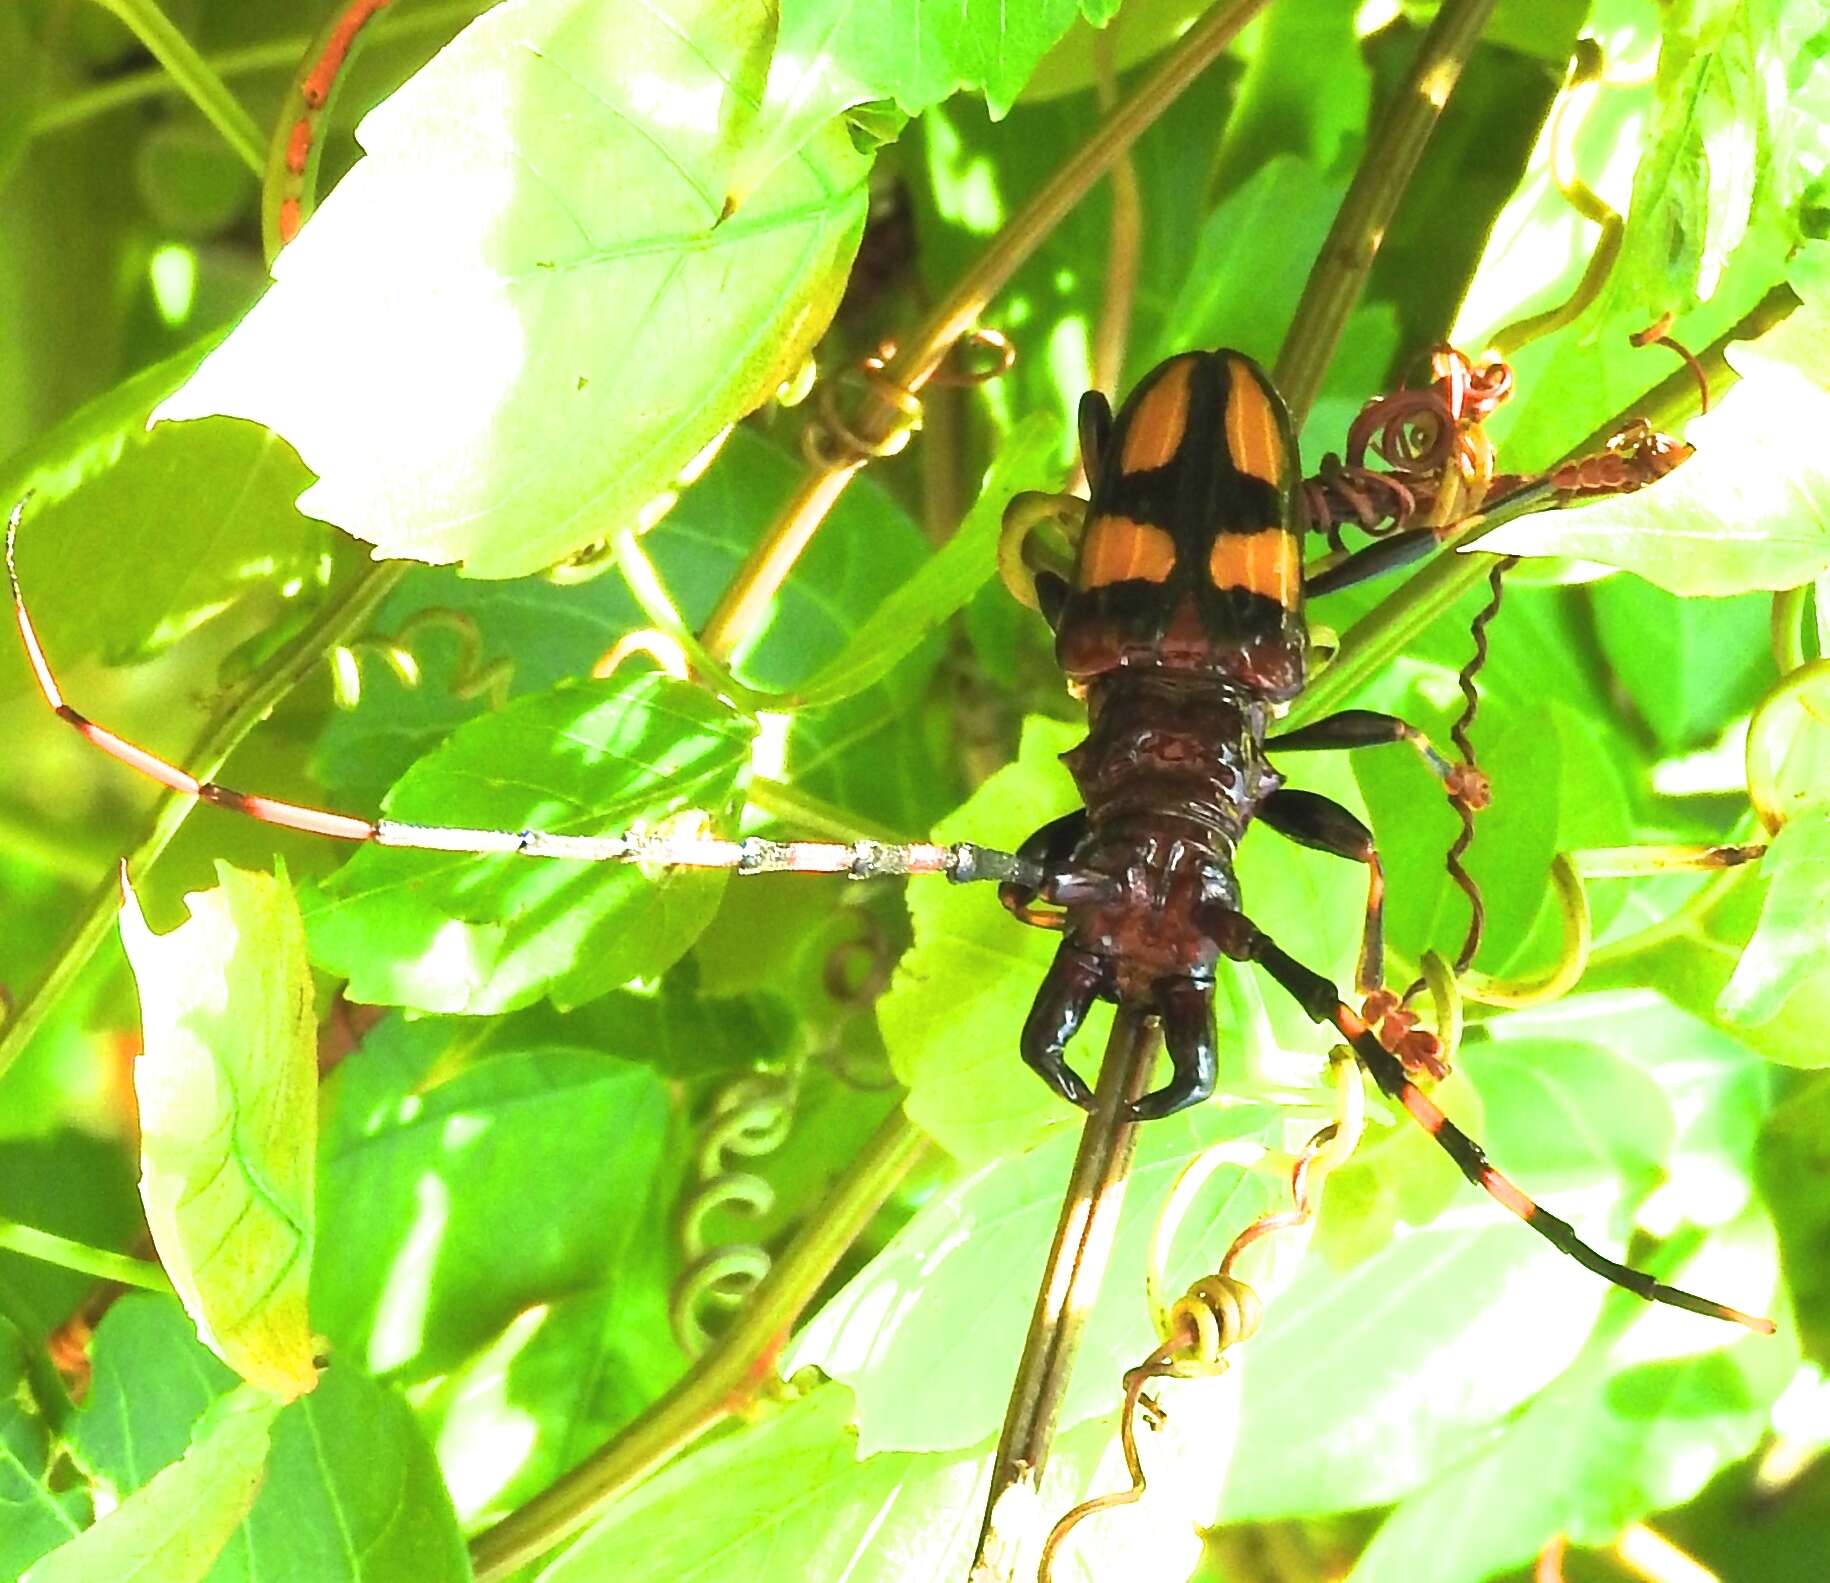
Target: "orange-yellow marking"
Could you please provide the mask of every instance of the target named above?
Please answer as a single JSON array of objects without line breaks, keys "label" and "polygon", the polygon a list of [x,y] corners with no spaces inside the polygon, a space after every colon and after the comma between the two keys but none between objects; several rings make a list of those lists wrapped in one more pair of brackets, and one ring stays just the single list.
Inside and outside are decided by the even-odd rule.
[{"label": "orange-yellow marking", "polygon": [[1296,605],[1301,586],[1301,565],[1296,536],[1276,526],[1251,533],[1223,533],[1215,535],[1210,552],[1209,574],[1214,587],[1224,590],[1242,589],[1267,597],[1290,609]]},{"label": "orange-yellow marking", "polygon": [[1175,457],[1186,429],[1189,381],[1195,359],[1186,357],[1167,363],[1158,379],[1142,397],[1129,422],[1120,459],[1120,472],[1127,473],[1163,467]]},{"label": "orange-yellow marking", "polygon": [[1087,591],[1131,579],[1161,584],[1172,574],[1176,559],[1173,536],[1163,528],[1119,515],[1103,514],[1094,518],[1087,528],[1080,555],[1078,586]]},{"label": "orange-yellow marking", "polygon": [[1230,361],[1230,382],[1225,414],[1225,429],[1228,451],[1237,470],[1276,486],[1282,483],[1285,455],[1277,419],[1267,392],[1251,367],[1238,358]]},{"label": "orange-yellow marking", "polygon": [[1446,1124],[1446,1118],[1440,1109],[1413,1084],[1406,1083],[1400,1095],[1401,1101],[1405,1108],[1420,1125],[1433,1136],[1439,1133]]},{"label": "orange-yellow marking", "polygon": [[1522,1219],[1530,1221],[1537,1212],[1536,1205],[1521,1191],[1497,1171],[1489,1169],[1482,1173],[1481,1185],[1506,1208]]}]

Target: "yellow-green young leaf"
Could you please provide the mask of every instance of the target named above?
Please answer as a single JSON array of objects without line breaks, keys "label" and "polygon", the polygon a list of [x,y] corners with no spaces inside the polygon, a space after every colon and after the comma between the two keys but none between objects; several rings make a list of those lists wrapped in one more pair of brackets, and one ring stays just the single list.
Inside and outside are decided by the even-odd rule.
[{"label": "yellow-green young leaf", "polygon": [[311,1247],[316,1117],[315,1027],[302,921],[288,880],[219,866],[220,888],[190,896],[191,920],[165,936],[153,935],[130,888],[125,888],[120,927],[143,1005],[144,1049],[134,1069],[142,1132],[141,1193],[156,1249],[204,1343],[244,1378],[284,1402],[316,1384],[306,1306]]},{"label": "yellow-green young leaf", "polygon": [[1830,967],[1830,813],[1820,810],[1803,815],[1777,831],[1761,866],[1768,886],[1756,930],[1717,1003],[1721,1015],[1737,1023],[1760,1023],[1776,1014],[1791,994],[1811,976]]},{"label": "yellow-green young leaf", "polygon": [[1479,541],[1481,553],[1577,557],[1628,570],[1678,595],[1722,595],[1796,587],[1830,569],[1830,471],[1820,439],[1830,423],[1830,361],[1822,352],[1830,326],[1820,312],[1804,307],[1758,341],[1735,345],[1729,359],[1743,377],[1716,409],[1690,423],[1684,437],[1698,448],[1695,457],[1651,488],[1563,511],[1542,513],[1505,524]]},{"label": "yellow-green young leaf", "polygon": [[300,504],[391,556],[462,564],[469,575],[506,578],[537,570],[628,524],[721,429],[759,404],[796,368],[835,310],[866,216],[868,163],[839,121],[822,120],[740,197],[733,191],[740,162],[752,145],[777,22],[770,0],[508,0],[482,16],[359,127],[366,154],[279,258],[272,289],[159,416],[188,419],[219,413],[253,418],[285,436],[319,477]]},{"label": "yellow-green young leaf", "polygon": [[281,1404],[244,1385],[215,1404],[200,1422],[186,1454],[121,1503],[110,1515],[43,1559],[26,1573],[21,1583],[197,1583],[208,1575],[222,1550],[252,1508],[264,1477],[271,1426]]}]

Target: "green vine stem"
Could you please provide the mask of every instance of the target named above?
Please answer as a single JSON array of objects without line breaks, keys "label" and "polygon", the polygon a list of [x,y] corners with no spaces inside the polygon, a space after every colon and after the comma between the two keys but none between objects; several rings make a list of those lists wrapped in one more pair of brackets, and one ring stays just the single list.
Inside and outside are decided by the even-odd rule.
[{"label": "green vine stem", "polygon": [[1496,0],[1445,0],[1421,43],[1407,78],[1373,135],[1307,281],[1291,329],[1278,358],[1274,379],[1300,429],[1395,211]]},{"label": "green vine stem", "polygon": [[[213,778],[233,750],[288,694],[315,670],[330,650],[355,635],[403,574],[404,562],[370,567],[325,606],[291,644],[255,673],[241,693],[209,728],[187,759],[199,778]],[[75,980],[114,925],[120,901],[119,881],[112,872],[89,899],[79,920],[45,972],[23,999],[0,1035],[0,1078],[21,1054],[40,1024]],[[160,856],[198,801],[175,791],[160,797],[150,828],[125,859],[129,873],[144,873]]]},{"label": "green vine stem", "polygon": [[796,1320],[926,1147],[925,1137],[899,1109],[892,1112],[770,1272],[715,1349],[621,1435],[471,1542],[471,1557],[477,1583],[495,1583],[578,1531],[627,1491],[711,1429],[751,1404],[773,1377],[776,1361]]},{"label": "green vine stem", "polygon": [[[28,133],[34,138],[70,128],[129,106],[181,94],[184,90],[162,67],[130,73],[72,94],[35,111]],[[220,80],[292,72],[312,42],[313,34],[301,33],[198,57],[206,70]],[[458,4],[419,5],[403,13],[386,12],[375,22],[378,43],[403,42],[411,38],[444,37],[475,18],[480,8],[473,0],[458,0]]]},{"label": "green vine stem", "polygon": [[[987,305],[1101,176],[1224,49],[1267,0],[1229,0],[1192,27],[1155,72],[1105,118],[1091,136],[1011,220],[916,330],[906,338],[883,371],[883,384],[912,398],[920,392],[956,343],[976,326]],[[732,655],[766,610],[819,527],[867,458],[862,456],[833,467],[812,468],[730,584],[700,635],[706,648],[719,659]],[[874,391],[849,425],[866,445],[880,445],[909,421],[906,410]]]},{"label": "green vine stem", "polygon": [[263,176],[266,162],[266,141],[250,116],[211,67],[153,0],[94,0],[126,26],[257,177]]},{"label": "green vine stem", "polygon": [[169,1279],[159,1264],[101,1249],[10,1220],[0,1219],[0,1248],[72,1271],[146,1290],[167,1293],[174,1291]]},{"label": "green vine stem", "polygon": [[1776,667],[1782,678],[1799,669],[1807,662],[1803,632],[1803,623],[1808,599],[1811,592],[1810,584],[1776,592],[1772,600],[1770,624],[1771,644]]}]

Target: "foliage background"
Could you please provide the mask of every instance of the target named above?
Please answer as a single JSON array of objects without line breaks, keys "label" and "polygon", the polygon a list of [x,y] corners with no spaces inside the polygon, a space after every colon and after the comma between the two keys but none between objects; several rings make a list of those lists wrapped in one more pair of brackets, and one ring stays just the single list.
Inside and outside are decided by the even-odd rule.
[{"label": "foliage background", "polygon": [[[990,545],[1003,495],[1060,484],[1105,302],[1116,222],[1103,182],[1048,236],[985,316],[1020,348],[1012,373],[970,394],[933,390],[917,441],[855,483],[732,663],[743,689],[837,700],[747,713],[633,664],[592,682],[597,657],[658,617],[615,569],[588,581],[532,575],[627,528],[719,427],[761,405],[641,542],[685,628],[702,626],[799,476],[800,411],[768,399],[810,347],[828,376],[919,318],[1093,127],[1101,98],[1090,28],[1116,10],[1121,93],[1174,44],[1195,0],[1005,7],[510,0],[417,73],[484,6],[405,0],[377,20],[329,124],[324,178],[347,178],[264,285],[256,177],[144,47],[146,8],[36,0],[0,11],[0,497],[32,491],[19,569],[65,689],[86,713],[187,763],[230,744],[229,784],[408,819],[593,830],[700,809],[749,827],[1014,843],[1072,799],[1055,757],[1076,734],[1042,626],[995,585]],[[697,1365],[673,1336],[688,1198],[741,1165],[751,1207],[698,1223],[712,1248],[818,1236],[828,1192],[900,1103],[935,1144],[829,1282],[787,1358],[798,1391],[691,1451],[529,1577],[960,1576],[1074,1128],[1013,1054],[1049,944],[972,890],[675,876],[358,852],[202,809],[131,876],[146,919],[79,953],[81,920],[114,917],[114,864],[163,819],[160,794],[59,727],[4,646],[0,976],[16,1012],[0,1043],[0,1226],[70,1239],[61,1262],[0,1253],[0,1574],[99,1578],[151,1556],[160,1577],[465,1578],[465,1543],[632,1422]],[[1597,955],[1574,998],[1475,1024],[1443,1098],[1511,1174],[1604,1246],[1782,1322],[1772,1341],[1612,1295],[1472,1192],[1414,1129],[1380,1131],[1334,1184],[1317,1237],[1266,1274],[1267,1326],[1224,1379],[1171,1388],[1147,1508],[1088,1526],[1070,1576],[1514,1578],[1560,1533],[1572,1578],[1620,1576],[1607,1547],[1646,1517],[1729,1580],[1820,1577],[1825,1502],[1826,1009],[1821,680],[1807,666],[1753,732],[1756,776],[1787,822],[1758,870],[1596,885]],[[1482,969],[1530,978],[1556,956],[1551,860],[1569,848],[1755,838],[1740,734],[1787,669],[1819,652],[1808,585],[1825,570],[1823,216],[1827,19],[1819,0],[1501,0],[1390,231],[1304,431],[1311,462],[1442,336],[1470,347],[1572,292],[1597,238],[1552,182],[1546,120],[1577,36],[1597,39],[1613,74],[1571,133],[1575,168],[1626,220],[1615,269],[1584,314],[1518,353],[1519,394],[1491,426],[1511,468],[1548,466],[1670,372],[1625,337],[1665,311],[1698,348],[1776,300],[1790,317],[1730,359],[1741,383],[1695,432],[1700,458],[1642,500],[1519,527],[1521,568],[1495,631],[1477,740],[1497,787],[1473,860],[1493,910]],[[1333,215],[1434,7],[1281,0],[1147,132],[1134,157],[1142,221],[1121,389],[1168,350],[1226,343],[1274,360]],[[1227,981],[1226,1103],[1149,1128],[1047,1492],[1059,1506],[1121,1482],[1112,1433],[1118,1373],[1148,1350],[1141,1251],[1175,1172],[1216,1138],[1298,1143],[1315,1124],[1324,1041],[1252,976]],[[1387,856],[1396,955],[1457,941],[1464,918],[1440,866],[1454,824],[1413,761],[1301,764],[1299,779],[1366,810]],[[1298,956],[1346,976],[1359,879],[1262,834],[1241,855],[1250,908]],[[306,39],[292,4],[190,0],[168,14],[259,126],[274,125]],[[1444,734],[1479,588],[1355,693]],[[1269,1197],[1255,1180],[1221,1177],[1182,1233],[1174,1273],[1191,1277]],[[147,1225],[185,1299],[100,1289],[81,1249],[147,1257]],[[1316,607],[1331,629],[1403,619],[1388,586]],[[706,1150],[724,1101],[768,1150]],[[370,599],[369,640],[313,641]],[[941,575],[912,583],[978,500]],[[367,551],[427,561],[383,582]]]}]

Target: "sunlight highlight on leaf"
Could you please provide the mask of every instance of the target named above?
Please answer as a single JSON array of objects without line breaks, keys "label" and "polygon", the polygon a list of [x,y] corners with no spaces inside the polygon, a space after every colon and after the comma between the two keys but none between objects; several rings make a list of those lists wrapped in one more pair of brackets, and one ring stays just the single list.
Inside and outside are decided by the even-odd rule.
[{"label": "sunlight highlight on leaf", "polygon": [[226,1544],[252,1508],[262,1484],[278,1402],[245,1385],[215,1403],[203,1417],[184,1456],[131,1495],[107,1517],[29,1570],[23,1583],[93,1583],[106,1577],[112,1583],[199,1583],[210,1574]]},{"label": "sunlight highlight on leaf", "polygon": [[730,201],[738,163],[748,150],[772,22],[763,0],[509,0],[478,20],[359,128],[367,153],[277,260],[276,285],[159,416],[174,420],[220,412],[254,418],[288,438],[319,477],[300,504],[392,556],[462,564],[470,575],[506,578],[535,570],[622,529],[720,429],[758,404],[797,366],[832,314],[865,217],[867,162],[837,123],[815,121],[738,205]]},{"label": "sunlight highlight on leaf", "polygon": [[284,1402],[313,1389],[317,1380],[306,1305],[313,1237],[317,1070],[312,988],[302,924],[288,881],[217,864],[220,888],[190,896],[191,920],[163,937],[151,933],[131,888],[123,886],[121,934],[140,989],[145,1047],[134,1066],[141,1125],[141,1197],[161,1261],[205,1343],[244,1378]]}]

